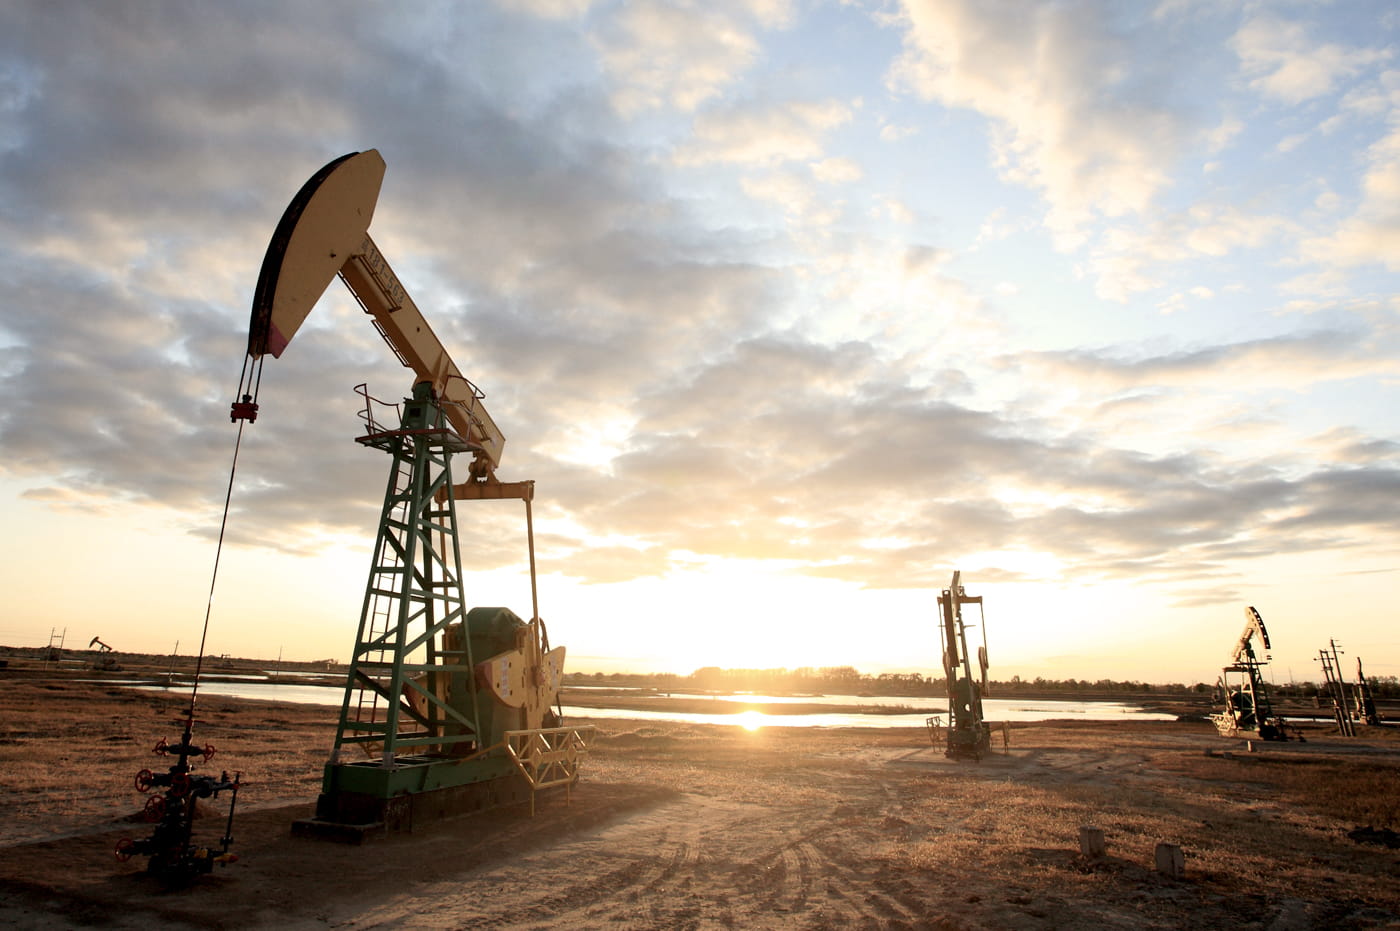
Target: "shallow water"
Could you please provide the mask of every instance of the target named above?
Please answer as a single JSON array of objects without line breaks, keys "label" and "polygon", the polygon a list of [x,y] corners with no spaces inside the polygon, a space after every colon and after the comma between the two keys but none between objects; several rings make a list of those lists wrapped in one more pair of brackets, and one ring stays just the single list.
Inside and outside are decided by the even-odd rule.
[{"label": "shallow water", "polygon": [[[928,697],[827,695],[810,697],[772,696],[753,694],[709,695],[716,705],[713,713],[690,713],[666,710],[641,710],[562,706],[566,718],[618,719],[725,724],[754,728],[765,726],[803,727],[871,727],[878,728],[925,727],[927,717],[940,714],[946,724],[947,705]],[[984,714],[988,721],[1031,722],[1058,719],[1160,721],[1175,720],[1175,715],[1142,711],[1136,706],[1113,702],[1042,700],[984,699]],[[345,696],[342,688],[261,682],[208,681],[200,683],[200,695],[284,701],[337,707]],[[911,708],[908,713],[865,713],[859,712],[768,714],[743,707],[747,704],[790,704],[813,703],[830,706]],[[189,686],[136,686],[145,689],[188,694]]]}]

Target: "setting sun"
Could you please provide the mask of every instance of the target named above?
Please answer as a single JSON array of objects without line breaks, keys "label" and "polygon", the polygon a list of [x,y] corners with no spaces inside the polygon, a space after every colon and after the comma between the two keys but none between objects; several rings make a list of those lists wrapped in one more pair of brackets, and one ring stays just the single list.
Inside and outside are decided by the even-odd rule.
[{"label": "setting sun", "polygon": [[759,711],[750,709],[742,712],[734,716],[734,722],[747,731],[753,732],[762,728],[765,724],[769,723],[768,716]]}]

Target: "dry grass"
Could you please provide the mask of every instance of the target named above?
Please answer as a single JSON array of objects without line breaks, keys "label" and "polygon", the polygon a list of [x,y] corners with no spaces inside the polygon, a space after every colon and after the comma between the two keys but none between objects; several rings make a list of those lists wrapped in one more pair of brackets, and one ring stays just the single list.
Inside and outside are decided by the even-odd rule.
[{"label": "dry grass", "polygon": [[[134,776],[142,769],[161,771],[175,761],[152,752],[159,741],[177,742],[189,700],[173,694],[139,691],[93,681],[8,680],[0,690],[0,843],[42,837],[124,819],[140,810],[146,799],[134,789]],[[242,773],[248,788],[244,797],[262,805],[314,798],[335,725],[324,708],[270,703],[243,704],[218,697],[200,701],[194,735],[197,745],[213,745],[218,752],[208,764],[196,763],[200,773],[225,769]]]},{"label": "dry grass", "polygon": [[[428,909],[444,927],[931,927],[964,928],[1380,927],[1400,925],[1399,852],[1349,841],[1344,832],[1361,824],[1394,825],[1400,743],[1383,734],[1348,742],[1318,734],[1306,744],[1245,753],[1243,742],[1223,741],[1208,724],[1125,722],[1017,726],[1011,748],[977,764],[946,761],[919,730],[767,728],[603,721],[571,807],[553,806],[535,820],[501,816],[391,841],[382,851],[300,846],[288,837],[289,801],[303,814],[315,796],[335,717],[325,708],[213,699],[203,703],[196,739],[219,747],[214,763],[245,772],[236,869],[177,903],[149,899],[110,858],[111,839],[93,836],[0,850],[0,890],[41,889],[45,900],[92,901],[107,921],[111,905],[156,910],[163,926],[401,927]],[[16,680],[0,686],[0,834],[11,842],[109,823],[141,807],[131,776],[160,762],[150,751],[157,739],[177,737],[180,699],[94,683]],[[1178,843],[1187,853],[1187,880],[1171,881],[1151,869],[1157,842]],[[1087,823],[1105,830],[1109,856],[1089,861],[1077,853],[1078,829]]]},{"label": "dry grass", "polygon": [[1218,793],[1227,794],[1232,786],[1253,785],[1260,794],[1283,804],[1298,806],[1342,823],[1395,830],[1400,828],[1400,760],[1375,761],[1363,758],[1307,758],[1296,755],[1280,756],[1233,754],[1229,757],[1200,758],[1174,767],[1176,771],[1193,778],[1219,784]]}]

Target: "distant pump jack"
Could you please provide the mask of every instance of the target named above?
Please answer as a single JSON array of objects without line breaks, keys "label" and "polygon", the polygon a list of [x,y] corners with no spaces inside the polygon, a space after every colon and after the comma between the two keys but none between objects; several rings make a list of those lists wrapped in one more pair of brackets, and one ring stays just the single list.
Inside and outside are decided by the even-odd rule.
[{"label": "distant pump jack", "polygon": [[984,643],[977,651],[978,673],[974,675],[962,609],[965,604],[977,604],[980,612],[983,601],[982,596],[969,596],[960,582],[960,571],[955,570],[949,588],[942,591],[938,599],[943,647],[943,665],[949,705],[949,718],[946,728],[940,728],[935,718],[928,719],[930,733],[936,744],[941,736],[946,757],[979,759],[990,750],[990,727],[984,717],[982,699],[987,690],[988,663],[986,645],[985,615],[982,616]]},{"label": "distant pump jack", "polygon": [[1253,641],[1257,637],[1264,651],[1270,650],[1270,640],[1261,616],[1253,606],[1245,608],[1246,625],[1232,651],[1230,664],[1224,667],[1217,683],[1223,710],[1211,717],[1221,735],[1231,737],[1257,737],[1261,739],[1282,741],[1289,739],[1283,719],[1274,712],[1266,683],[1261,673],[1269,658],[1267,651],[1262,657],[1254,651]]},{"label": "distant pump jack", "polygon": [[1355,717],[1361,722],[1369,726],[1378,726],[1381,722],[1381,718],[1376,706],[1368,681],[1363,671],[1361,658],[1357,657],[1357,677],[1358,681],[1355,691]]}]

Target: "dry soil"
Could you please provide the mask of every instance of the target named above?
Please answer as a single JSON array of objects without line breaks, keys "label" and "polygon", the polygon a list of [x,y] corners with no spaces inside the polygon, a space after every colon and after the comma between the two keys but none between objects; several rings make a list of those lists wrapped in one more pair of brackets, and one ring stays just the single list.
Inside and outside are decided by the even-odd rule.
[{"label": "dry soil", "polygon": [[[236,862],[184,889],[164,890],[134,860],[119,864],[112,852],[119,838],[146,836],[150,826],[130,821],[145,799],[131,785],[137,770],[162,764],[150,751],[160,738],[177,738],[180,698],[58,676],[0,679],[0,924],[37,928],[542,928],[1260,928],[1400,927],[1400,851],[1347,836],[1356,827],[1394,830],[1400,781],[1400,739],[1376,728],[1348,741],[1314,727],[1306,743],[1255,745],[1218,737],[1209,723],[1055,722],[1014,728],[1010,744],[979,762],[950,762],[921,730],[765,728],[603,721],[572,797],[542,799],[535,816],[519,808],[454,819],[358,847],[291,837],[291,822],[310,813],[334,722],[326,708],[216,698],[202,701],[195,739],[219,749],[208,767],[242,772],[245,782],[234,827]],[[1175,879],[1154,870],[1154,850],[1161,841],[1182,847],[1185,875]],[[1107,853],[1095,859],[1080,854],[1079,831],[1088,824],[1104,831]],[[219,806],[198,826],[196,837],[212,843],[224,830]]]}]

